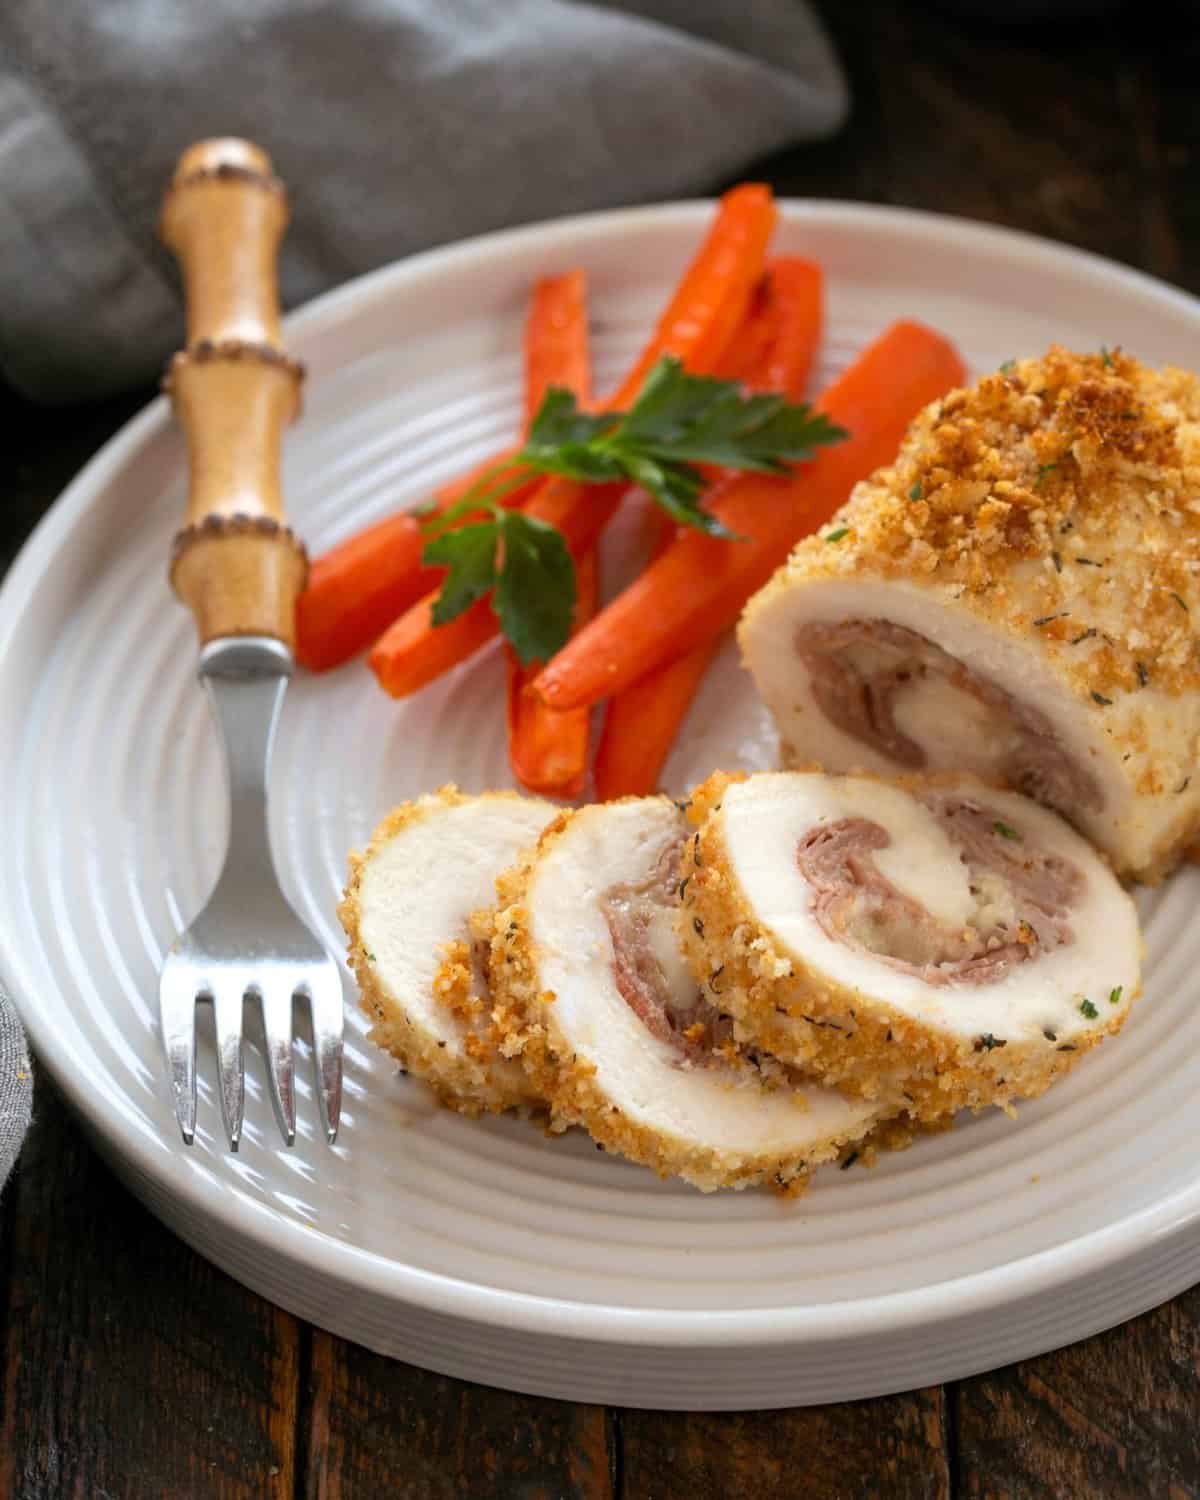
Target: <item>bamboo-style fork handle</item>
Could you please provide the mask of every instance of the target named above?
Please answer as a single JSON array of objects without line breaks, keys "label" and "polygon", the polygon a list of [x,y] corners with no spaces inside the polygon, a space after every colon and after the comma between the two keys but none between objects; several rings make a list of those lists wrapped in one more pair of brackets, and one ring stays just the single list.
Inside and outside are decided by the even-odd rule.
[{"label": "bamboo-style fork handle", "polygon": [[288,220],[286,195],[267,155],[248,141],[217,138],[194,145],[182,154],[163,205],[161,235],[181,264],[187,303],[187,347],[173,357],[165,382],[187,439],[190,479],[186,523],[175,539],[170,568],[171,584],[195,616],[201,644],[229,636],[268,636],[292,646],[295,602],[308,570],[304,548],[286,524],[280,485],[280,447],[283,428],[299,410],[303,368],[281,344],[276,267],[277,251]]}]

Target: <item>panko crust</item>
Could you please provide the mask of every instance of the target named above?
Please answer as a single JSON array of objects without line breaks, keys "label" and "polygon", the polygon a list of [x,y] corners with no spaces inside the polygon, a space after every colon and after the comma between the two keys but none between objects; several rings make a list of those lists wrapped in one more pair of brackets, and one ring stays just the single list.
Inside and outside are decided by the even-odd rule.
[{"label": "panko crust", "polygon": [[[861,482],[824,532],[804,539],[767,589],[794,577],[871,575],[921,581],[949,590],[983,621],[1039,630],[1039,639],[1082,693],[1141,692],[1149,685],[1171,696],[1200,689],[1200,388],[1198,377],[1179,369],[1151,370],[1121,350],[1081,356],[1055,346],[1041,359],[1027,359],[940,398],[913,420],[894,463]],[[1081,631],[1095,626],[1098,633],[1074,645]],[[847,534],[832,544],[825,537],[845,526]]]},{"label": "panko crust", "polygon": [[[1027,646],[1079,704],[1079,711],[1126,754],[1129,784],[1139,796],[1180,796],[1179,814],[1135,872],[1140,880],[1159,881],[1200,833],[1200,782],[1191,778],[1200,745],[1200,714],[1193,724],[1186,700],[1200,692],[1200,379],[1180,368],[1151,369],[1119,349],[1081,356],[1054,345],[1043,358],[1020,360],[931,404],[911,425],[894,462],[860,483],[826,528],[802,541],[776,575],[747,605],[739,632],[744,646],[754,621],[793,585],[825,579],[898,581],[929,594],[946,608]],[[1165,711],[1183,726],[1180,733],[1161,734]]]},{"label": "panko crust", "polygon": [[[362,938],[360,892],[362,875],[373,856],[407,827],[446,808],[478,799],[460,793],[457,787],[449,783],[437,791],[396,807],[378,824],[365,850],[349,854],[350,877],[336,912],[348,939],[348,960],[360,989],[360,1007],[373,1023],[367,1037],[394,1057],[404,1069],[429,1083],[441,1104],[467,1116],[537,1106],[525,1088],[514,1089],[508,1079],[497,1075],[493,1067],[502,1035],[486,998],[474,995],[467,947],[459,941],[448,943],[434,980],[434,993],[454,1019],[468,1025],[461,1055],[451,1051],[437,1033],[413,1021],[402,1001],[380,978]],[[514,791],[498,791],[483,796],[522,800]]]},{"label": "panko crust", "polygon": [[[583,1126],[602,1148],[649,1168],[663,1178],[677,1175],[702,1191],[767,1185],[791,1197],[805,1191],[812,1168],[837,1158],[856,1138],[849,1136],[818,1146],[803,1158],[770,1153],[741,1155],[700,1146],[644,1125],[627,1115],[608,1095],[594,1065],[579,1056],[555,1020],[555,994],[542,985],[526,899],[540,856],[560,838],[578,812],[566,811],[543,831],[536,850],[498,879],[499,908],[480,914],[473,924],[474,934],[489,939],[489,979],[495,1002],[493,1013],[504,1036],[500,1047],[505,1056],[520,1058],[537,1093],[548,1101],[551,1131],[560,1132],[574,1125]],[[865,1121],[858,1137],[865,1137],[879,1122]]]},{"label": "panko crust", "polygon": [[717,772],[693,792],[688,815],[697,830],[687,843],[681,869],[682,898],[679,929],[688,963],[698,982],[710,985],[718,967],[721,1006],[733,1016],[738,1039],[760,1047],[827,1082],[931,1124],[964,1107],[977,1111],[994,1104],[1009,1110],[1016,1099],[1037,1097],[1074,1067],[1086,1051],[1120,1029],[1129,1009],[1066,1044],[1043,1036],[1030,1039],[996,1039],[987,1034],[967,1042],[925,1025],[862,992],[836,983],[795,954],[782,952],[758,921],[731,866],[720,817],[724,790],[745,775]]}]

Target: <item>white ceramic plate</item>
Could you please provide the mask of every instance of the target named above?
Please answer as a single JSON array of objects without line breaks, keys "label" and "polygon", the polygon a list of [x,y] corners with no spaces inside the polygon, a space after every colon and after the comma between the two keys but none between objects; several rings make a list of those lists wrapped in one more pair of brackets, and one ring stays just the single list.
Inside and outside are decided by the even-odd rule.
[{"label": "white ceramic plate", "polygon": [[[117,1171],[177,1233],[247,1284],[300,1315],[369,1346],[446,1373],[551,1396],[675,1408],[765,1407],[862,1396],[953,1378],[1087,1335],[1161,1301],[1200,1277],[1200,1180],[1193,1102],[1200,1087],[1198,872],[1142,897],[1149,951],[1147,990],[1124,1033],[1013,1122],[993,1112],[866,1171],[828,1172],[795,1204],[762,1192],[705,1196],[598,1153],[581,1134],[553,1143],[515,1120],[466,1121],[441,1110],[365,1041],[363,1020],[349,1009],[345,1111],[338,1147],[320,1145],[305,1080],[296,1150],[281,1148],[252,1055],[243,1152],[224,1151],[213,1098],[214,1059],[206,1036],[196,1147],[181,1146],[163,1082],[154,983],[165,945],[201,903],[221,859],[226,818],[217,751],[195,680],[192,625],[167,589],[164,560],[183,505],[182,447],[159,400],[116,437],[61,497],[17,562],[0,597],[0,969],[16,996],[41,1063],[56,1076]],[[624,366],[711,214],[700,204],[589,216],[496,236],[420,257],[347,286],[290,320],[289,339],[311,368],[306,414],[287,439],[285,487],[294,520],[315,550],[407,502],[509,440],[519,409],[518,329],[531,279],[578,263],[591,273],[601,384]],[[912,213],[813,202],[786,206],[778,246],[818,257],[829,275],[829,326],[819,378],[824,382],[895,315],[919,316],[958,340],[976,373],[1057,340],[1086,349],[1122,343],[1146,359],[1200,366],[1200,309],[1181,294],[1110,264],[1008,232]],[[508,784],[495,652],[404,704],[387,701],[361,664],[292,686],[276,756],[273,838],[286,886],[309,921],[340,951],[334,908],[346,857],[389,805],[452,778],[469,790]],[[748,683],[729,652],[704,688],[667,773],[679,789],[718,766],[770,764],[775,747]]]}]

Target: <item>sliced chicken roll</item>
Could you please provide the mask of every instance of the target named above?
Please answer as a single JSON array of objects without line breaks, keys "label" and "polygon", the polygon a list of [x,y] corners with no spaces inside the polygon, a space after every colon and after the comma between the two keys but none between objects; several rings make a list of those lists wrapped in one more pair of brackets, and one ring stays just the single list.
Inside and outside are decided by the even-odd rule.
[{"label": "sliced chicken roll", "polygon": [[739,632],[745,660],[775,718],[789,763],[884,772],[949,769],[1000,778],[1066,816],[1108,853],[1120,873],[1154,881],[1166,874],[1200,833],[1200,651],[1200,381],[1181,370],[1152,371],[1120,352],[1080,357],[1056,348],[943,398],[915,420],[894,464],[860,485],[824,531],[807,539],[746,609]]},{"label": "sliced chicken roll", "polygon": [[1100,857],[1059,818],[1027,799],[962,778],[894,780],[784,771],[734,779],[718,774],[695,792],[690,814],[699,824],[684,853],[680,929],[693,973],[709,982],[719,974],[722,1006],[734,1017],[737,1037],[885,1105],[898,1104],[919,1120],[932,1121],[951,1111],[1038,1095],[1125,1020],[1139,986],[1141,943],[1134,905]]},{"label": "sliced chicken roll", "polygon": [[880,1116],[876,1106],[797,1079],[772,1059],[738,1052],[728,1017],[689,977],[675,933],[679,858],[688,823],[666,798],[629,799],[565,814],[544,834],[533,856],[500,880],[501,909],[490,918],[492,992],[523,1019],[511,1034],[510,1049],[520,1052],[538,1092],[549,1101],[554,1128],[583,1125],[600,1144],[664,1175],[678,1175],[703,1190],[766,1183],[786,1189],[800,1186],[808,1170],[864,1136]]},{"label": "sliced chicken roll", "polygon": [[362,855],[351,855],[351,878],[338,911],[349,940],[349,958],[360,987],[362,1008],[374,1023],[369,1038],[434,1087],[444,1102],[468,1115],[534,1103],[533,1090],[520,1064],[502,1057],[496,1046],[498,1032],[480,950],[474,946],[469,925],[473,911],[495,901],[495,878],[536,840],[556,811],[550,804],[506,793],[465,796],[450,787],[398,807],[383,820]]}]

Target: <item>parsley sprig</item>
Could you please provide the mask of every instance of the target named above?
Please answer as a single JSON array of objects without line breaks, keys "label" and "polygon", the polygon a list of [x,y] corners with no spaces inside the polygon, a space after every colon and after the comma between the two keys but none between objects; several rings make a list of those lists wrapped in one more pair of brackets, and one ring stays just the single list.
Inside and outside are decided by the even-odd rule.
[{"label": "parsley sprig", "polygon": [[[813,458],[818,448],[841,441],[847,433],[810,408],[774,394],[745,394],[739,383],[689,374],[678,359],[663,356],[650,371],[633,406],[626,412],[587,413],[567,389],[550,388],[533,420],[525,444],[512,460],[488,473],[449,511],[427,524],[424,562],[449,568],[432,613],[435,626],[449,622],[491,592],[500,627],[523,663],[550,658],[568,638],[576,600],[573,562],[562,534],[554,526],[499,503],[533,471],[595,485],[623,481],[637,483],[677,522],[716,537],[738,539],[700,503],[707,483],[699,464],[784,475],[792,464]],[[464,515],[473,519],[452,530]]]}]

